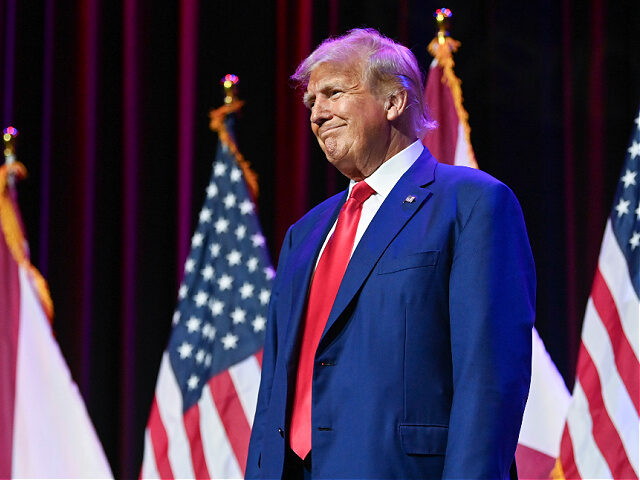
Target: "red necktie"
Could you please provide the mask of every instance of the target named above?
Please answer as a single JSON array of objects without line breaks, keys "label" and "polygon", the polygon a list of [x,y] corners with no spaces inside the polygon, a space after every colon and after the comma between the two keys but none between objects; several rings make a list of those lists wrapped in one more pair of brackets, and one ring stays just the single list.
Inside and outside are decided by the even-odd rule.
[{"label": "red necktie", "polygon": [[353,247],[363,204],[375,191],[363,181],[359,181],[353,188],[350,197],[341,209],[334,232],[328,241],[318,263],[313,277],[309,294],[304,324],[304,330],[299,359],[290,431],[290,447],[303,460],[311,449],[311,403],[313,368],[316,350],[325,327],[341,282],[347,267]]}]

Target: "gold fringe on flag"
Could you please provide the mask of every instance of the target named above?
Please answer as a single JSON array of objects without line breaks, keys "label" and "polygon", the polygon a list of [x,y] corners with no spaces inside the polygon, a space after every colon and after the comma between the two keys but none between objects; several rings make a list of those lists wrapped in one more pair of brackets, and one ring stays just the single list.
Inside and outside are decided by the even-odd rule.
[{"label": "gold fringe on flag", "polygon": [[217,132],[220,140],[233,154],[236,161],[242,170],[251,194],[254,199],[257,199],[259,193],[258,178],[256,173],[251,169],[250,164],[243,156],[240,152],[235,142],[227,130],[224,120],[226,116],[239,110],[245,103],[240,100],[235,100],[231,103],[225,104],[218,108],[210,111],[209,115],[210,119],[209,129]]},{"label": "gold fringe on flag", "polygon": [[27,270],[39,296],[41,304],[50,322],[53,318],[54,312],[53,304],[47,283],[40,273],[31,263],[28,254],[27,245],[19,219],[9,192],[8,183],[8,178],[12,176],[17,179],[25,178],[27,173],[26,168],[19,162],[14,162],[10,164],[5,164],[0,167],[0,225],[7,245],[15,261]]},{"label": "gold fringe on flag", "polygon": [[565,475],[559,458],[557,458],[554,467],[550,473],[549,478],[553,480],[565,480]]},{"label": "gold fringe on flag", "polygon": [[462,43],[442,34],[438,34],[428,45],[428,51],[436,60],[439,66],[443,68],[443,75],[442,82],[448,86],[452,94],[458,118],[462,124],[468,147],[468,154],[472,164],[478,168],[470,138],[471,129],[468,122],[469,115],[463,105],[463,98],[461,86],[461,81],[455,74],[453,68],[455,64],[452,54],[456,52]]}]

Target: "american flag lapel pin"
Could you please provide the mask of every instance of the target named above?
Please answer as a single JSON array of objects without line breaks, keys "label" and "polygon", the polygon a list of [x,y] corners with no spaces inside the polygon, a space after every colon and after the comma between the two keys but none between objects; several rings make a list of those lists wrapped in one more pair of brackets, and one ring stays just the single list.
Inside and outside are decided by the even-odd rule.
[{"label": "american flag lapel pin", "polygon": [[413,195],[408,195],[405,199],[403,203],[413,203],[415,201],[416,197]]}]

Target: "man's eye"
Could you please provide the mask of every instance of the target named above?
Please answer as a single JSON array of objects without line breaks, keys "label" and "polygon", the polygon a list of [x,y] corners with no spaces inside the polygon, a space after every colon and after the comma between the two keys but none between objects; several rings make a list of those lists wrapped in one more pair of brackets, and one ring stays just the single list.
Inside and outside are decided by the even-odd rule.
[{"label": "man's eye", "polygon": [[334,97],[338,95],[343,92],[340,90],[334,90],[332,91],[331,92],[331,97]]}]

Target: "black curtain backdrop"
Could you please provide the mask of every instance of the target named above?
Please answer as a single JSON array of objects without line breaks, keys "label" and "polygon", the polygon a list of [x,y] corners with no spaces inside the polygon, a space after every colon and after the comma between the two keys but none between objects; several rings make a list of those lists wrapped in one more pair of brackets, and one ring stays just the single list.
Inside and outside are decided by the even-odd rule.
[{"label": "black curtain backdrop", "polygon": [[[54,329],[117,477],[137,478],[142,457],[143,433],[152,399],[161,355],[168,337],[185,248],[203,199],[217,140],[208,127],[207,111],[223,102],[218,79],[230,72],[240,76],[240,95],[247,103],[237,123],[238,144],[260,177],[259,213],[273,258],[277,258],[285,227],[347,182],[328,166],[310,133],[306,113],[286,80],[297,64],[322,38],[356,27],[371,26],[411,47],[426,73],[430,60],[425,48],[435,33],[432,12],[443,4],[424,0],[279,0],[275,2],[47,0],[39,1],[0,0],[0,125],[19,128],[18,158],[28,167],[30,177],[19,185],[19,198],[34,263],[48,279],[56,310]],[[473,2],[451,1],[445,6],[454,11],[452,36],[463,43],[455,58],[472,129],[471,138],[480,167],[512,187],[522,204],[538,271],[537,328],[568,386],[572,388],[581,323],[597,259],[600,242],[640,98],[640,4],[636,1],[575,0],[524,2],[489,0]]]}]

